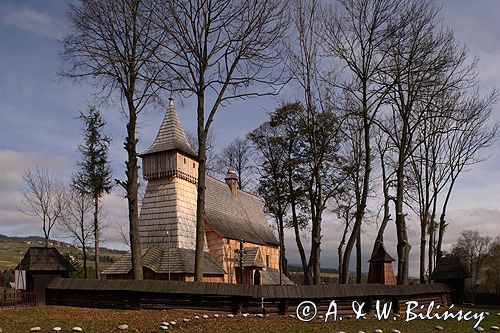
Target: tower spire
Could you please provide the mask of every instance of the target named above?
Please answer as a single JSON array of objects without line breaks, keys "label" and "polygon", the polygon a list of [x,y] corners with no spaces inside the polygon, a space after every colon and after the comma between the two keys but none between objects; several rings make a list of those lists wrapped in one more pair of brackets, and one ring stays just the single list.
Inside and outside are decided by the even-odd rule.
[{"label": "tower spire", "polygon": [[170,97],[168,110],[165,115],[157,135],[152,145],[144,152],[140,155],[142,156],[154,153],[171,150],[178,150],[192,157],[197,157],[188,141],[184,130],[175,109],[173,97]]}]

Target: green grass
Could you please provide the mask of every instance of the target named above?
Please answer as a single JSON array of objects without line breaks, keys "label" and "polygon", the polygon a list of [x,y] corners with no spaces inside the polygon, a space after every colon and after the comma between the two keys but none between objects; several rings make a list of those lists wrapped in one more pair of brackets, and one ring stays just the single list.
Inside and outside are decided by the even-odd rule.
[{"label": "green grass", "polygon": [[[386,332],[396,329],[402,332],[417,333],[426,333],[435,332],[435,325],[443,326],[446,332],[474,332],[472,322],[459,322],[452,320],[445,321],[431,320],[417,320],[405,323],[404,319],[380,321],[374,319],[362,320],[349,319],[335,322],[325,323],[319,320],[308,322],[302,322],[295,318],[272,315],[262,318],[252,316],[245,318],[240,315],[227,319],[226,314],[221,313],[219,318],[214,318],[214,313],[186,311],[164,310],[126,310],[94,309],[52,306],[41,306],[41,307],[0,310],[0,327],[5,332],[28,332],[31,327],[40,326],[44,332],[51,332],[52,327],[59,326],[63,328],[63,332],[70,332],[72,327],[79,326],[83,328],[85,332],[118,332],[117,326],[125,323],[129,325],[129,332],[161,332],[160,325],[162,321],[176,321],[177,325],[168,331],[173,332],[237,332],[260,333],[264,332],[277,333],[322,332],[334,332],[343,331],[347,333],[356,333],[361,330],[370,333],[379,328]],[[496,315],[500,308],[481,309],[477,308],[473,311],[489,311],[490,315],[480,324],[488,332],[492,332],[489,328],[493,325],[500,325],[500,317]],[[194,319],[195,314],[201,317],[205,313],[209,315],[210,319]],[[191,320],[186,323],[182,322],[183,317]]]}]

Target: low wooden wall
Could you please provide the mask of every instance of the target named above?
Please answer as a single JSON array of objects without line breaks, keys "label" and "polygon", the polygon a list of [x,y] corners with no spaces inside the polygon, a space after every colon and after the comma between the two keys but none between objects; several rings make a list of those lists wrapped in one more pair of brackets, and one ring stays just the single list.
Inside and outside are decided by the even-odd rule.
[{"label": "low wooden wall", "polygon": [[407,301],[417,301],[421,304],[427,304],[434,300],[436,304],[447,305],[450,300],[451,289],[443,284],[435,284],[400,286],[390,286],[373,284],[355,285],[301,286],[265,286],[210,283],[146,280],[139,281],[129,280],[94,280],[72,279],[56,279],[46,288],[46,303],[52,305],[118,308],[176,308],[233,312],[266,313],[294,313],[297,306],[304,301],[313,301],[320,312],[327,310],[331,302],[335,299],[339,314],[352,314],[352,301],[365,302],[365,312],[373,311],[377,300],[391,303],[393,312],[403,311]]}]

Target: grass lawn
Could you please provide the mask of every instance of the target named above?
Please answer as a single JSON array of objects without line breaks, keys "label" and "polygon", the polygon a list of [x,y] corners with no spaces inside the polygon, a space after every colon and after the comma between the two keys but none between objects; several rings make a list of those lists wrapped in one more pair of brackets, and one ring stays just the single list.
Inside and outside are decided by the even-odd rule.
[{"label": "grass lawn", "polygon": [[[375,319],[362,320],[348,319],[336,322],[330,321],[326,323],[318,319],[310,322],[302,322],[295,318],[272,315],[262,318],[251,315],[246,318],[240,315],[230,318],[225,313],[220,313],[220,318],[215,318],[213,313],[189,311],[163,310],[125,310],[95,309],[53,306],[41,306],[26,308],[0,310],[0,327],[4,333],[16,333],[29,332],[31,327],[40,326],[43,332],[51,332],[53,326],[59,326],[63,328],[63,332],[70,332],[72,327],[79,326],[83,328],[84,332],[119,332],[117,327],[121,324],[129,324],[129,332],[162,332],[160,326],[163,321],[177,321],[175,327],[171,327],[170,332],[256,332],[284,333],[315,332],[334,332],[343,331],[347,333],[356,333],[361,330],[370,333],[379,328],[386,332],[396,329],[402,332],[416,333],[437,332],[435,328],[436,324],[445,328],[443,332],[474,332],[473,328],[475,321],[461,322],[451,319],[447,321],[437,320],[416,320],[409,322],[405,322],[402,314],[402,319],[379,321]],[[488,332],[494,332],[489,328],[493,325],[500,326],[500,316],[496,315],[500,308],[481,309],[477,308],[473,312],[489,311],[490,315],[480,324]],[[202,319],[203,314],[210,315],[209,319]],[[183,322],[182,318],[189,318],[190,322]],[[201,319],[193,319],[196,314]]]}]

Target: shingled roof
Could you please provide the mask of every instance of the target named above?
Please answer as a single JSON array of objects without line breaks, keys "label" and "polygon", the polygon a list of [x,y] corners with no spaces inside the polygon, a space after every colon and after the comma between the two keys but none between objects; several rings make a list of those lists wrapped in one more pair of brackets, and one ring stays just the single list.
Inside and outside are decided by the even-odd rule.
[{"label": "shingled roof", "polygon": [[[276,269],[268,268],[266,269],[267,270],[262,272],[262,284],[265,285],[280,285],[280,271]],[[286,275],[282,274],[281,275],[281,284],[284,286],[294,286],[295,284],[294,282],[289,279]]]},{"label": "shingled roof", "polygon": [[391,262],[396,260],[390,256],[385,249],[383,243],[379,243],[374,250],[370,259],[369,262],[375,263],[378,262]]},{"label": "shingled roof", "polygon": [[25,254],[20,264],[16,266],[15,270],[38,271],[74,271],[75,269],[67,259],[63,256],[60,253],[56,248],[46,247],[30,247]]},{"label": "shingled roof", "polygon": [[[158,274],[168,274],[170,265],[170,273],[194,273],[194,262],[195,254],[194,250],[179,248],[172,248],[169,250],[155,246],[142,251],[142,262],[143,266]],[[127,253],[120,258],[117,262],[101,273],[105,275],[122,274],[127,274],[132,270],[131,259],[131,254]],[[227,273],[220,265],[209,253],[204,252],[204,274],[221,275]],[[170,264],[169,261],[169,254],[170,256]]]},{"label": "shingled roof", "polygon": [[436,267],[431,276],[432,280],[439,281],[453,279],[460,279],[469,278],[472,276],[468,269],[463,263],[459,257],[455,255],[448,255],[438,260]]},{"label": "shingled roof", "polygon": [[[259,247],[247,247],[245,248],[246,252],[243,256],[243,267],[266,267],[262,260],[260,255],[259,254]],[[235,263],[235,267],[240,267],[239,261],[239,257],[237,256]]]},{"label": "shingled roof", "polygon": [[154,153],[170,150],[179,150],[193,157],[197,157],[189,143],[182,127],[174,106],[173,98],[170,98],[169,109],[165,115],[158,133],[152,145],[144,152],[139,156],[142,156]]},{"label": "shingled roof", "polygon": [[233,196],[229,190],[228,185],[207,175],[206,178],[206,202],[205,207],[206,213],[205,218],[208,224],[220,235],[227,238],[239,240],[242,239],[247,242],[263,245],[280,245],[275,236],[271,231],[263,211],[262,201],[257,197],[241,190],[237,190],[239,195]]}]

